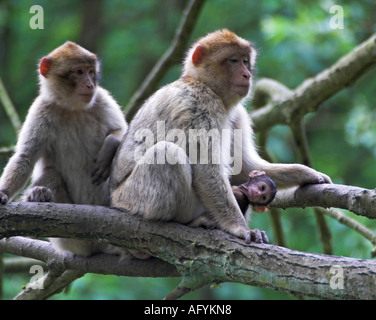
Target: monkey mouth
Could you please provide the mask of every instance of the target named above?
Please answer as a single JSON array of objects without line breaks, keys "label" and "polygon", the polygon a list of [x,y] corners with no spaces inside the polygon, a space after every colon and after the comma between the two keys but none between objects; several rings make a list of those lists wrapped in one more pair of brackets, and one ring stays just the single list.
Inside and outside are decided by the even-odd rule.
[{"label": "monkey mouth", "polygon": [[239,94],[243,96],[247,95],[250,88],[250,85],[248,84],[243,85],[241,84],[234,84],[234,91]]},{"label": "monkey mouth", "polygon": [[90,102],[92,100],[93,94],[79,94],[79,95],[82,99],[82,100],[86,102]]},{"label": "monkey mouth", "polygon": [[236,87],[243,88],[248,90],[250,86],[249,84],[235,84]]}]

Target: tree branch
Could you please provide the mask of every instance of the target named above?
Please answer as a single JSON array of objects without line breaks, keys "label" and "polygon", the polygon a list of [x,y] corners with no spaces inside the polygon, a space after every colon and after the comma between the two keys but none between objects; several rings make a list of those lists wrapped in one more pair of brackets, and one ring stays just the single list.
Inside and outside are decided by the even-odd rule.
[{"label": "tree branch", "polygon": [[43,268],[47,268],[47,266],[42,262],[38,260],[30,258],[16,257],[8,257],[3,259],[4,269],[4,273],[25,273],[29,272],[29,271],[32,266],[39,265],[43,267]]},{"label": "tree branch", "polygon": [[375,65],[376,61],[376,34],[375,34],[336,62],[334,65],[321,72],[314,77],[306,80],[294,90],[290,90],[281,84],[273,80],[267,79],[260,80],[256,85],[254,94],[256,107],[257,109],[251,112],[251,116],[255,125],[258,130],[269,128],[277,124],[290,124],[293,119],[300,118],[309,112],[315,111],[321,103],[342,89],[352,84],[365,72]]},{"label": "tree branch", "polygon": [[123,276],[138,277],[164,277],[179,276],[179,274],[174,266],[157,259],[140,260],[136,259],[123,259],[119,256],[104,254],[97,254],[87,259],[81,256],[71,254],[68,252],[57,252],[49,242],[21,237],[16,236],[0,240],[0,253],[2,250],[12,254],[36,259],[44,262],[48,268],[52,268],[56,270],[67,270],[67,269],[79,271],[83,273],[94,273],[98,274]]},{"label": "tree branch", "polygon": [[190,0],[184,11],[180,24],[169,47],[160,59],[159,59],[138,90],[134,93],[125,109],[127,121],[130,122],[143,102],[155,91],[160,81],[167,72],[171,66],[180,61],[184,53],[202,7],[206,0]]},{"label": "tree branch", "polygon": [[0,76],[0,101],[3,105],[5,111],[16,133],[21,126],[21,121],[17,112],[6,90],[2,80]]},{"label": "tree branch", "polygon": [[[166,298],[175,298],[206,283],[235,282],[250,285],[271,288],[298,295],[304,295],[321,298],[340,299],[376,299],[376,262],[372,261],[299,252],[272,245],[256,244],[247,245],[241,240],[219,230],[205,230],[201,228],[191,228],[180,224],[145,221],[122,210],[105,207],[48,203],[11,203],[0,208],[0,237],[8,237],[17,235],[34,236],[63,237],[98,240],[146,252],[170,264],[175,265],[182,278],[182,284]],[[339,266],[343,272],[344,289],[331,289],[332,277],[331,268],[334,266]],[[0,251],[7,252],[13,239],[17,242],[20,238],[1,240]],[[27,246],[17,246],[13,248],[21,255],[29,252]],[[315,194],[315,186],[310,186],[296,192],[298,202],[300,195],[305,195],[305,189],[312,189]],[[74,267],[73,262],[68,266],[69,257],[65,257],[61,265],[70,268]],[[30,249],[41,259],[41,245],[38,241],[39,249]],[[333,186],[332,190],[348,190],[353,187]],[[46,252],[52,248],[44,243]],[[96,256],[88,259],[76,257],[88,261]],[[361,195],[369,194],[369,190]],[[323,189],[325,184],[318,187]]]},{"label": "tree branch", "polygon": [[[290,128],[293,134],[294,141],[300,155],[301,163],[310,167],[312,167],[312,163],[310,155],[308,143],[306,134],[304,126],[304,122],[302,118],[297,118],[290,124]],[[319,235],[323,248],[323,252],[327,254],[333,254],[333,248],[332,243],[331,232],[325,217],[321,211],[314,207],[314,212],[316,221],[319,231]]]},{"label": "tree branch", "polygon": [[285,208],[294,207],[303,207],[319,206],[325,208],[335,207],[336,208],[346,209],[358,215],[374,219],[376,218],[376,189],[371,190],[358,187],[334,184],[316,184],[302,187],[278,191],[276,197],[271,204],[271,207]]}]

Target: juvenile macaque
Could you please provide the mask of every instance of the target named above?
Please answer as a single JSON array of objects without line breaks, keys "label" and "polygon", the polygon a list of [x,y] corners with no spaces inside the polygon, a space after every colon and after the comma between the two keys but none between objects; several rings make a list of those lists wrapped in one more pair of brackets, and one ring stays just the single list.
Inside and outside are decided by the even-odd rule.
[{"label": "juvenile macaque", "polygon": [[[108,176],[113,156],[127,128],[124,116],[118,105],[106,90],[97,85],[100,66],[96,55],[72,42],[67,42],[40,60],[39,68],[40,93],[30,108],[19,135],[15,152],[6,166],[0,180],[0,197],[2,205],[14,197],[25,187],[32,173],[31,184],[23,196],[23,201],[69,203],[99,205],[110,205]],[[81,255],[88,256],[106,246],[92,241],[54,238],[50,240],[58,249],[69,250]]]},{"label": "juvenile macaque", "polygon": [[[150,97],[140,109],[132,121],[115,157],[111,175],[111,195],[112,205],[126,209],[147,219],[178,222],[195,226],[201,225],[199,221],[210,221],[218,228],[246,241],[268,242],[266,238],[257,230],[250,230],[233,193],[231,184],[238,185],[247,181],[249,172],[253,170],[264,171],[280,188],[311,183],[331,183],[330,178],[323,174],[303,165],[295,164],[272,164],[262,159],[258,154],[254,145],[251,121],[246,111],[242,105],[249,94],[252,83],[256,57],[256,51],[250,43],[227,30],[220,30],[212,33],[198,40],[188,52],[184,63],[182,76],[176,81],[163,87]],[[232,162],[240,162],[240,170],[236,170],[235,165],[231,166]],[[164,137],[158,129],[162,126],[167,133]],[[192,132],[199,132],[198,137],[192,138]],[[225,131],[233,133],[226,136]]]},{"label": "juvenile macaque", "polygon": [[259,212],[268,211],[268,205],[274,198],[276,194],[277,189],[273,181],[263,172],[258,171],[254,170],[249,174],[249,178],[248,182],[238,186],[232,186],[232,189],[239,206],[243,214],[245,214],[249,206],[252,205],[254,211]]}]

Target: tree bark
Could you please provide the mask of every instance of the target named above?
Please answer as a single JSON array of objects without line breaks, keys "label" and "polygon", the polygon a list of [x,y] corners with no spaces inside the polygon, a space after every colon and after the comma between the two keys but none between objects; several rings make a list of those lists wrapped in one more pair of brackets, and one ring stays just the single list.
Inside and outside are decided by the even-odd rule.
[{"label": "tree bark", "polygon": [[326,208],[333,207],[345,209],[349,210],[358,215],[374,219],[376,218],[376,190],[364,189],[359,187],[334,184],[315,184],[298,188],[294,188],[286,190],[278,191],[276,197],[271,204],[272,207],[284,208],[295,207],[305,207],[318,206]]},{"label": "tree bark", "polygon": [[[0,238],[19,235],[39,237],[68,237],[80,239],[90,239],[108,242],[116,245],[140,250],[175,266],[182,279],[182,284],[166,298],[175,298],[209,283],[232,282],[275,289],[297,295],[331,299],[376,299],[376,262],[372,260],[364,260],[300,252],[272,245],[254,244],[247,245],[241,240],[219,230],[205,230],[201,228],[191,228],[180,224],[145,221],[120,209],[95,206],[60,204],[24,203],[11,203],[0,208]],[[0,252],[10,252],[34,258],[41,255],[41,250],[32,250],[26,245],[18,250],[14,243],[18,238],[0,240]],[[68,267],[83,272],[88,272],[72,262]],[[171,276],[177,276],[176,271],[173,267]],[[137,268],[133,275],[137,277]],[[87,259],[79,258],[89,261],[95,257]]]}]

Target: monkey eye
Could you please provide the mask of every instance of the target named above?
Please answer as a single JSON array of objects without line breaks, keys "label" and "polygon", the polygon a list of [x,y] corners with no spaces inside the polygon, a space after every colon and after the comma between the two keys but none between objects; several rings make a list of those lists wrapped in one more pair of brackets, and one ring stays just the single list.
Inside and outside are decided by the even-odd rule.
[{"label": "monkey eye", "polygon": [[77,74],[82,75],[84,73],[82,69],[77,69],[76,72]]},{"label": "monkey eye", "polygon": [[233,63],[237,63],[239,61],[237,57],[230,57],[228,60]]}]

